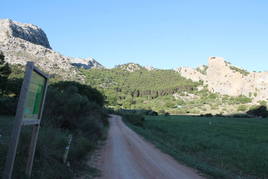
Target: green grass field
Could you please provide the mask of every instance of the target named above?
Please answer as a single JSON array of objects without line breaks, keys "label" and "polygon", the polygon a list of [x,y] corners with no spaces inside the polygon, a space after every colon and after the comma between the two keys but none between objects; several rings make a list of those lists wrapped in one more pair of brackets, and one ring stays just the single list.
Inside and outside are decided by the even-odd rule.
[{"label": "green grass field", "polygon": [[214,118],[182,116],[157,116],[155,117],[146,117],[143,128],[141,127],[131,126],[134,130],[156,145],[159,148],[163,151],[169,154],[179,161],[189,166],[196,168],[202,172],[213,178],[248,178],[252,179],[257,178],[268,178],[268,119],[254,119],[234,118],[212,117]]}]

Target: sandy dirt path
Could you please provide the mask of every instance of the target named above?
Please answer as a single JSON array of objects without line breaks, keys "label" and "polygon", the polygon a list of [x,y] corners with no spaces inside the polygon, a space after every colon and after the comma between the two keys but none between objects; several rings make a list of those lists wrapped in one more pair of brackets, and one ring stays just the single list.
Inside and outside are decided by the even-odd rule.
[{"label": "sandy dirt path", "polygon": [[99,178],[106,179],[196,179],[203,178],[194,170],[178,163],[172,158],[166,154],[163,153],[156,148],[151,144],[146,141],[126,126],[122,121],[120,116],[112,115],[110,119],[110,127],[107,141],[103,148],[100,152],[100,157],[97,166],[101,171],[103,175]]}]

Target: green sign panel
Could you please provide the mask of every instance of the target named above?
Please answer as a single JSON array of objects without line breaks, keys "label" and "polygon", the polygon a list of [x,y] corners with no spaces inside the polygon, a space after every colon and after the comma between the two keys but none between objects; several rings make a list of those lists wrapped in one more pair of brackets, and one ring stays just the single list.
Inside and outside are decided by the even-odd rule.
[{"label": "green sign panel", "polygon": [[23,82],[21,89],[17,107],[16,115],[11,137],[4,170],[3,173],[3,179],[11,179],[18,146],[21,130],[23,126],[27,126],[32,125],[32,134],[29,148],[28,157],[26,165],[26,170],[25,172],[29,179],[31,174],[34,157],[38,136],[43,109],[43,106],[45,98],[49,76],[40,70],[36,67],[35,67],[33,62],[27,62],[25,74]]},{"label": "green sign panel", "polygon": [[38,119],[42,101],[44,93],[45,84],[46,80],[45,78],[34,71],[32,72],[32,76],[29,88],[27,95],[26,102],[24,110],[23,118],[26,119],[34,119],[34,120]]}]

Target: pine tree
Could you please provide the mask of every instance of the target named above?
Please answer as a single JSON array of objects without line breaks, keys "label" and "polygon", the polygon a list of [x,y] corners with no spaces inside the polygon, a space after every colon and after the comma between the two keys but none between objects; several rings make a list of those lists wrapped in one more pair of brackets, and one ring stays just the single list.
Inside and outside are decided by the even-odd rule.
[{"label": "pine tree", "polygon": [[10,68],[8,63],[5,62],[5,58],[2,52],[0,52],[0,95],[2,96],[5,92],[8,78],[11,73],[11,68]]}]

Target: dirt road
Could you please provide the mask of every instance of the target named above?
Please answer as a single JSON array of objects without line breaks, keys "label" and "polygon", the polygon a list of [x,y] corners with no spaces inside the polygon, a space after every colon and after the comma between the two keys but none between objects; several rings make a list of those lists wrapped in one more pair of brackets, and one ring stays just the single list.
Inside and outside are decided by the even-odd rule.
[{"label": "dirt road", "polygon": [[99,178],[108,179],[198,179],[202,177],[197,174],[194,170],[179,164],[173,159],[169,156],[163,153],[157,149],[151,144],[147,142],[126,126],[122,121],[120,116],[113,115],[110,119],[110,128],[106,145],[105,145],[101,151],[101,157],[98,165],[103,175]]}]

